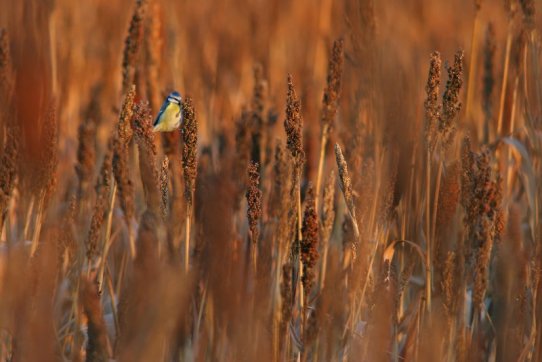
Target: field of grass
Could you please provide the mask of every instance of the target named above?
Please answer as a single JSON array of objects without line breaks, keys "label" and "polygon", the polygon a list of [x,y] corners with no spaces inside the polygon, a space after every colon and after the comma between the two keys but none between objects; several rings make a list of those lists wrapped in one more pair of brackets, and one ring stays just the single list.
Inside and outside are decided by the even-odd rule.
[{"label": "field of grass", "polygon": [[[542,361],[542,75],[541,2],[537,0],[268,0],[92,0],[25,0],[0,3],[0,361]],[[165,97],[175,89],[182,94],[183,123],[179,131],[155,133],[151,127]]]}]

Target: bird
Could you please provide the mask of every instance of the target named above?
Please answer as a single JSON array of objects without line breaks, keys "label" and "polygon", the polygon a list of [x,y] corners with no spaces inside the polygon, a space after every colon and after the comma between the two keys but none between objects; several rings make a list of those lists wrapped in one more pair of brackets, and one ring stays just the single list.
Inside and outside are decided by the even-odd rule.
[{"label": "bird", "polygon": [[175,130],[179,128],[183,120],[183,114],[181,104],[182,102],[182,98],[179,92],[173,90],[167,97],[162,105],[154,122],[153,127],[153,132],[170,132]]}]

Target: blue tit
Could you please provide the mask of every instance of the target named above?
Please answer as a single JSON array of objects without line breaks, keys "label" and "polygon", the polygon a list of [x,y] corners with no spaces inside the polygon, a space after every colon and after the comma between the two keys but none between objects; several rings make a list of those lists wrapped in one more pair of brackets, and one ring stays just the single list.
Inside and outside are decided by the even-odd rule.
[{"label": "blue tit", "polygon": [[153,125],[153,132],[169,132],[179,128],[182,122],[183,117],[181,105],[182,100],[181,96],[178,92],[174,91],[168,95],[161,108]]}]

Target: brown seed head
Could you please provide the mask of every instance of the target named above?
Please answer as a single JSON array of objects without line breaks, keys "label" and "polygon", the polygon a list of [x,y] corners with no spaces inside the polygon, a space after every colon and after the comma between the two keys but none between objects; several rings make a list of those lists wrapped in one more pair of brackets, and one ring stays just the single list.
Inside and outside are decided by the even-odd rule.
[{"label": "brown seed head", "polygon": [[429,71],[426,87],[426,99],[424,103],[425,113],[425,135],[428,147],[431,152],[434,148],[436,143],[437,134],[436,133],[436,129],[441,113],[441,106],[439,101],[440,93],[441,71],[441,60],[439,51],[435,51],[431,55]]},{"label": "brown seed head", "polygon": [[191,97],[186,97],[186,98],[182,105],[184,119],[182,127],[183,146],[182,161],[185,183],[185,198],[188,204],[192,207],[193,201],[193,195],[195,188],[195,183],[197,172],[197,140],[198,124]]},{"label": "brown seed head", "polygon": [[303,272],[302,281],[306,298],[310,295],[315,278],[315,267],[319,256],[318,251],[318,217],[315,206],[314,192],[313,191],[312,184],[309,184],[302,226],[301,255],[301,260],[303,264]]},{"label": "brown seed head", "polygon": [[162,199],[161,208],[162,215],[165,219],[168,215],[169,199],[169,157],[165,156],[162,163],[161,167],[160,176],[160,181],[161,201]]},{"label": "brown seed head", "polygon": [[260,175],[258,170],[259,166],[256,162],[251,161],[248,167],[248,182],[246,196],[248,205],[247,214],[251,236],[252,243],[257,243],[259,239],[259,226],[258,224],[262,214],[262,192],[259,187],[260,181]]},{"label": "brown seed head", "polygon": [[126,94],[134,82],[136,69],[140,50],[143,38],[143,23],[147,6],[147,0],[137,0],[135,9],[131,19],[128,34],[125,41],[125,46],[124,48],[122,65],[123,71],[123,77],[122,86],[123,94]]},{"label": "brown seed head", "polygon": [[134,186],[130,176],[129,159],[129,145],[133,132],[131,127],[131,123],[133,115],[133,108],[135,93],[135,86],[132,86],[126,95],[122,106],[114,142],[113,170],[118,189],[119,200],[127,222],[133,218],[135,212],[134,199]]},{"label": "brown seed head", "polygon": [[102,226],[105,219],[105,215],[108,207],[108,201],[113,179],[112,170],[114,147],[114,142],[113,138],[110,138],[106,152],[103,159],[99,176],[95,187],[96,195],[96,202],[91,219],[89,232],[86,241],[86,254],[88,260],[92,260],[96,255]]},{"label": "brown seed head", "polygon": [[331,235],[335,219],[334,198],[335,200],[335,184],[336,180],[335,176],[335,172],[332,170],[328,177],[324,188],[323,199],[323,209],[322,242],[327,243]]},{"label": "brown seed head", "polygon": [[288,90],[287,95],[286,118],[284,122],[284,125],[287,137],[287,147],[293,157],[297,175],[299,175],[305,160],[305,155],[303,149],[303,142],[302,135],[303,123],[301,115],[301,106],[296,94],[293,83],[292,77],[289,73],[288,78]]},{"label": "brown seed head", "polygon": [[467,230],[467,238],[466,247],[471,249],[467,255],[473,254],[474,258],[472,262],[475,268],[474,275],[474,291],[473,302],[476,307],[480,306],[483,302],[487,287],[489,263],[493,244],[499,237],[503,227],[501,203],[502,199],[500,178],[498,174],[494,177],[490,162],[490,150],[486,149],[479,153],[473,152],[470,148],[470,144],[466,140],[463,151],[463,164],[462,201],[465,212],[465,226]]},{"label": "brown seed head", "polygon": [[78,192],[78,198],[80,199],[87,194],[89,185],[91,184],[93,178],[96,161],[96,123],[91,119],[86,119],[81,122],[78,129],[78,138],[77,163],[75,169],[79,181]]},{"label": "brown seed head", "polygon": [[355,210],[355,205],[353,197],[352,183],[351,179],[349,175],[347,164],[343,155],[340,147],[337,143],[335,146],[336,161],[339,171],[339,184],[345,200],[348,210],[354,220],[356,213]]},{"label": "brown seed head", "polygon": [[147,207],[157,214],[161,208],[161,197],[159,189],[159,176],[156,163],[156,155],[157,153],[154,138],[155,133],[152,130],[152,123],[153,119],[148,102],[140,102],[135,105],[134,109],[133,126],[135,134],[135,138],[138,146],[139,154],[139,168]]},{"label": "brown seed head", "polygon": [[324,137],[328,137],[329,132],[331,132],[334,125],[334,121],[337,111],[341,90],[341,83],[344,59],[343,48],[343,39],[338,39],[334,41],[328,64],[327,82],[322,101],[323,105],[321,119]]},{"label": "brown seed head", "polygon": [[454,122],[461,109],[462,105],[459,99],[459,95],[463,82],[463,60],[464,54],[462,50],[460,50],[455,55],[453,67],[447,67],[448,73],[448,79],[443,97],[442,106],[442,112],[439,124],[439,132],[444,145],[448,145],[452,143],[455,135],[455,124]]}]

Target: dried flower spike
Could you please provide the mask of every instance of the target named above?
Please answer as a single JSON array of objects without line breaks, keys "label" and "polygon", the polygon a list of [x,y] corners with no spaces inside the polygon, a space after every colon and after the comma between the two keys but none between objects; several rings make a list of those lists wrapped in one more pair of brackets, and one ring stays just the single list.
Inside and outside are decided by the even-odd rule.
[{"label": "dried flower spike", "polygon": [[439,124],[439,131],[444,145],[448,145],[452,143],[455,135],[455,124],[454,122],[461,109],[462,105],[459,99],[459,95],[463,82],[463,62],[464,54],[462,50],[459,50],[455,55],[453,67],[447,67],[448,73],[448,79],[442,102],[442,112]]},{"label": "dried flower spike", "polygon": [[303,127],[303,122],[301,114],[301,107],[300,102],[296,94],[293,83],[292,77],[289,73],[288,78],[288,90],[287,95],[286,118],[284,122],[284,125],[287,137],[287,147],[293,156],[296,169],[296,174],[298,176],[305,161],[305,155],[303,149],[302,131]]},{"label": "dried flower spike", "polygon": [[135,75],[139,53],[142,44],[144,31],[143,24],[147,6],[147,0],[137,0],[135,9],[131,19],[127,37],[126,36],[122,65],[123,71],[122,76],[123,74],[122,86],[123,94],[125,94],[134,83]]},{"label": "dried flower spike", "polygon": [[329,133],[333,129],[335,116],[337,111],[341,88],[341,80],[342,76],[344,59],[343,50],[343,39],[339,39],[334,41],[328,65],[327,82],[322,102],[323,106],[321,118],[323,137],[327,138]]},{"label": "dried flower spike", "polygon": [[248,167],[248,185],[246,195],[248,206],[247,214],[249,223],[249,227],[251,234],[251,240],[255,245],[259,239],[259,228],[258,224],[262,214],[262,192],[259,187],[260,181],[260,177],[258,169],[259,167],[258,163],[251,161]]},{"label": "dried flower spike", "polygon": [[198,124],[191,97],[186,97],[186,98],[182,105],[184,120],[182,127],[182,135],[184,143],[182,153],[182,160],[185,183],[185,197],[188,204],[192,207],[193,201],[193,195],[195,188],[195,184],[197,172],[197,139]]},{"label": "dried flower spike", "polygon": [[318,216],[315,207],[315,202],[313,189],[311,184],[309,184],[302,228],[302,233],[303,237],[301,243],[301,259],[303,266],[303,273],[302,278],[303,288],[305,295],[305,300],[308,300],[308,296],[310,295],[315,278],[315,267],[319,256],[318,251]]},{"label": "dried flower spike", "polygon": [[429,150],[432,151],[436,144],[436,140],[437,136],[436,129],[441,113],[441,106],[439,101],[441,76],[441,60],[439,51],[435,51],[431,55],[429,71],[426,87],[426,99],[424,103],[425,113],[425,136]]},{"label": "dried flower spike", "polygon": [[120,203],[126,219],[127,223],[133,218],[135,212],[134,199],[134,186],[130,176],[129,161],[129,144],[133,134],[131,126],[135,93],[135,86],[132,86],[126,95],[122,106],[114,142],[113,171],[118,187],[118,192]]},{"label": "dried flower spike", "polygon": [[335,148],[336,160],[339,171],[339,181],[340,187],[344,197],[351,220],[353,225],[356,238],[359,237],[359,230],[357,225],[356,212],[353,196],[352,183],[351,179],[349,175],[347,164],[341,150],[340,146],[337,144],[335,144]]}]

